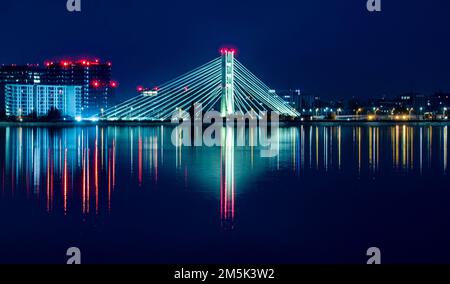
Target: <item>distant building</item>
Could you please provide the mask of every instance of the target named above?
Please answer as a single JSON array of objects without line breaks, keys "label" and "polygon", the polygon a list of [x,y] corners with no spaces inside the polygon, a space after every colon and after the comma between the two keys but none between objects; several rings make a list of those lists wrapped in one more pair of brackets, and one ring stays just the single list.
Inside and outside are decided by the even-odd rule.
[{"label": "distant building", "polygon": [[443,112],[445,108],[450,108],[450,93],[438,92],[430,96],[428,104],[430,108],[431,109],[435,112],[438,113]]},{"label": "distant building", "polygon": [[38,116],[45,116],[51,108],[57,109],[61,112],[63,116],[68,116],[75,118],[81,115],[81,100],[82,86],[68,86],[40,85],[30,84],[26,85],[22,84],[7,84],[5,87],[5,107],[6,115],[14,117],[28,116],[34,113]]},{"label": "distant building", "polygon": [[98,60],[92,61],[83,59],[76,62],[66,61],[62,61],[57,63],[51,62],[45,62],[45,74],[43,80],[45,84],[54,85],[76,85],[82,87],[81,96],[81,108],[83,117],[89,117],[100,113],[102,109],[106,109],[111,106],[111,101],[113,94],[113,90],[117,87],[117,83],[111,80],[111,68],[112,64],[110,62],[102,63]]},{"label": "distant building", "polygon": [[315,103],[319,98],[315,96],[306,94],[302,94],[300,98],[299,105],[299,110],[303,111],[303,109],[307,110],[312,109],[315,107]]},{"label": "distant building", "polygon": [[412,100],[412,105],[416,113],[421,113],[426,110],[427,110],[427,108],[429,100],[426,96],[421,94],[418,94],[414,96]]},{"label": "distant building", "polygon": [[5,86],[8,84],[40,84],[44,73],[44,70],[37,65],[5,65],[0,67],[0,109],[5,110]]},{"label": "distant building", "polygon": [[83,117],[89,117],[100,113],[102,109],[110,107],[112,103],[111,101],[114,94],[114,90],[117,86],[117,82],[111,80],[111,73],[112,63],[103,63],[97,60],[93,61],[83,59],[75,62],[68,61],[64,60],[60,62],[46,62],[43,67],[36,65],[9,65],[0,67],[0,108],[5,110],[5,85],[10,84],[32,85],[75,86],[81,86],[81,109]]},{"label": "distant building", "polygon": [[277,95],[279,96],[286,102],[291,106],[296,109],[298,109],[300,97],[301,95],[301,91],[297,89],[298,90],[294,90],[290,89],[292,90],[286,90],[276,91]]},{"label": "distant building", "polygon": [[414,101],[416,97],[420,96],[421,95],[419,93],[411,92],[404,94],[399,97],[399,101],[401,104],[402,108],[413,108],[414,106]]}]

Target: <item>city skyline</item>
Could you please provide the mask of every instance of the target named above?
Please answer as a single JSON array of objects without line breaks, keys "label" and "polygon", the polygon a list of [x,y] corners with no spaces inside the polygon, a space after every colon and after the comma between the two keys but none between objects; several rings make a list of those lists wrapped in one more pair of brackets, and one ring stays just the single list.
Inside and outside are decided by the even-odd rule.
[{"label": "city skyline", "polygon": [[163,0],[19,0],[2,0],[0,12],[0,223],[0,264],[143,264],[151,280],[230,280],[297,279],[303,264],[450,264],[450,196],[449,185],[450,69],[450,0],[360,0],[356,1],[304,0],[259,1]]},{"label": "city skyline", "polygon": [[[118,87],[120,83],[111,79],[112,61],[102,62],[98,59],[79,59],[45,60],[42,67],[38,64],[24,64],[0,65],[0,85],[5,91],[1,98],[6,106],[4,118],[15,119],[32,119],[50,117],[55,109],[65,117],[78,120],[97,118],[111,120],[123,119],[138,120],[167,120],[173,108],[188,109],[195,103],[204,104],[209,109],[220,109],[222,115],[233,114],[237,111],[247,113],[251,110],[275,110],[282,115],[303,120],[308,119],[359,119],[407,120],[416,119],[448,119],[447,112],[450,105],[450,93],[439,91],[426,95],[412,91],[392,96],[385,95],[375,98],[365,99],[361,97],[346,99],[336,98],[326,99],[322,97],[303,93],[301,89],[275,90],[267,86],[249,70],[235,59],[236,48],[222,48],[220,57],[164,84],[155,86],[139,86],[135,89],[138,95],[126,101],[120,97],[115,100],[112,91]],[[69,100],[58,97],[54,88],[58,87],[58,94],[63,94],[63,86],[80,88],[81,97],[76,99],[74,94],[68,95]],[[218,98],[222,90],[227,93],[218,105]]]},{"label": "city skyline", "polygon": [[[439,93],[450,93],[450,89],[445,89],[437,87],[433,89],[432,87],[427,91],[420,91],[415,89],[401,88],[396,92],[388,92],[376,94],[369,96],[360,95],[350,96],[335,96],[332,94],[328,94],[313,93],[295,86],[281,86],[272,89],[278,92],[296,91],[306,95],[322,98],[327,100],[338,101],[357,99],[365,102],[378,99],[393,98],[400,97],[406,94],[414,94],[430,96]],[[35,67],[44,68],[50,66],[47,64],[55,65],[64,64],[64,62],[71,63],[79,63],[83,61],[90,62],[98,62],[101,60],[112,66],[112,62],[109,60],[105,60],[100,56],[77,56],[67,56],[51,57],[50,59],[36,60],[32,62],[0,63],[0,67]],[[134,96],[138,93],[146,89],[152,90],[151,89],[156,88],[164,82],[156,82],[152,85],[148,84],[139,84],[135,86],[131,86],[129,82],[120,80],[112,80],[113,88],[118,89],[118,96],[114,98],[116,103],[119,103],[123,100],[128,99]],[[113,78],[115,73],[122,73],[112,70],[112,76]],[[125,87],[121,88],[123,85],[128,86],[126,91]],[[364,92],[359,93],[363,94]]]},{"label": "city skyline", "polygon": [[[108,3],[106,11],[102,1],[83,4],[83,11],[77,14],[68,13],[50,1],[46,0],[38,2],[26,0],[21,4],[5,3],[0,15],[0,24],[5,27],[4,38],[20,34],[27,34],[14,42],[0,47],[0,62],[7,64],[16,63],[32,63],[45,58],[60,58],[99,57],[113,61],[116,67],[115,76],[122,82],[119,91],[124,99],[134,96],[136,85],[157,85],[217,55],[218,50],[225,45],[238,47],[238,59],[242,61],[270,86],[275,89],[298,88],[305,92],[327,98],[349,98],[355,96],[367,98],[397,94],[412,91],[429,94],[439,90],[450,91],[449,75],[450,56],[446,51],[450,48],[449,20],[444,16],[450,5],[444,1],[435,1],[433,5],[422,1],[400,1],[396,3],[384,3],[382,13],[369,13],[365,7],[365,1],[358,3],[332,3],[321,1],[295,3],[285,2],[272,5],[258,3],[251,1],[244,4],[233,1],[229,3],[234,12],[230,17],[220,4],[200,1],[185,4],[179,1],[143,3],[138,1],[131,1],[124,7],[116,3]],[[40,33],[30,34],[26,33],[31,23],[38,20],[52,41],[42,41],[36,40]],[[170,14],[169,4],[180,8]],[[34,41],[33,48],[24,41]],[[16,22],[17,17],[21,17],[24,21]],[[128,21],[126,28],[121,21]],[[57,21],[64,25],[53,25]]]}]

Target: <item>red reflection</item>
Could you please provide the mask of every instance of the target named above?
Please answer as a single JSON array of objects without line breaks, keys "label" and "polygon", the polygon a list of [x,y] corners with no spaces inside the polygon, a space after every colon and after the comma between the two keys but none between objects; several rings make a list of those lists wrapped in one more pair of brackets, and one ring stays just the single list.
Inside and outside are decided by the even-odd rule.
[{"label": "red reflection", "polygon": [[47,184],[46,197],[46,204],[47,212],[51,211],[50,210],[49,206],[50,202],[50,178],[51,180],[50,173],[50,149],[48,150],[47,161],[47,167],[46,171],[47,175],[47,181],[46,186]]},{"label": "red reflection", "polygon": [[86,151],[87,150],[83,149],[82,154],[82,208],[83,214],[86,213]]},{"label": "red reflection", "polygon": [[54,163],[52,154],[50,149],[48,150],[47,163],[47,196],[46,201],[47,212],[48,212],[52,211],[53,207],[53,202],[54,182]]},{"label": "red reflection", "polygon": [[111,178],[112,172],[112,152],[113,152],[111,148],[108,151],[108,161],[107,168],[108,190],[108,212],[112,211],[111,210],[111,188],[112,176]]},{"label": "red reflection", "polygon": [[112,160],[113,158],[112,171],[112,179],[113,189],[114,191],[115,183],[115,176],[116,160],[116,149],[115,140],[113,140],[113,155]]},{"label": "red reflection", "polygon": [[90,211],[90,150],[88,147],[87,151],[86,160],[86,213],[89,213]]},{"label": "red reflection", "polygon": [[68,177],[67,160],[67,149],[66,147],[64,154],[64,165],[63,182],[64,200],[64,214],[67,214],[67,202],[68,184],[68,180],[67,182]]},{"label": "red reflection", "polygon": [[234,220],[235,212],[235,194],[233,170],[232,165],[233,161],[228,160],[227,157],[222,155],[221,158],[221,165],[220,188],[220,211],[222,226],[227,229],[232,229]]},{"label": "red reflection", "polygon": [[139,137],[138,152],[138,176],[139,184],[141,187],[142,183],[142,137]]},{"label": "red reflection", "polygon": [[95,195],[95,205],[97,215],[98,213],[98,208],[99,210],[98,204],[99,190],[99,186],[98,167],[99,166],[98,159],[98,140],[96,137],[95,144],[94,163],[94,169]]}]

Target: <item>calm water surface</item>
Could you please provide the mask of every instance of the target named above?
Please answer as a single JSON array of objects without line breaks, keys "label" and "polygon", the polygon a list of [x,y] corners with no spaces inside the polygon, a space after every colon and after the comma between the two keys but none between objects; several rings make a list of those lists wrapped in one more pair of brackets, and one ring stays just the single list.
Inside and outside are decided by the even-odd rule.
[{"label": "calm water surface", "polygon": [[[259,147],[234,147],[228,142],[222,147],[174,147],[171,142],[172,128],[167,126],[105,127],[99,126],[58,128],[0,127],[0,262],[35,263],[64,263],[66,248],[74,246],[81,248],[83,262],[98,263],[366,263],[366,249],[373,246],[381,248],[383,263],[450,263],[450,182],[448,164],[448,126],[441,124],[361,124],[320,124],[279,128],[278,156],[263,159]],[[247,131],[247,140],[257,139],[259,131]]]}]

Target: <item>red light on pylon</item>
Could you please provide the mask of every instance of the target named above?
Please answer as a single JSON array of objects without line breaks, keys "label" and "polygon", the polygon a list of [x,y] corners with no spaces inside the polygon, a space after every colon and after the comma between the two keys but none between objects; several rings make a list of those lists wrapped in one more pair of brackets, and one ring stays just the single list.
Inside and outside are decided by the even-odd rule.
[{"label": "red light on pylon", "polygon": [[236,54],[237,52],[238,51],[234,48],[221,48],[220,51],[221,55],[225,55],[230,53],[232,54]]}]

